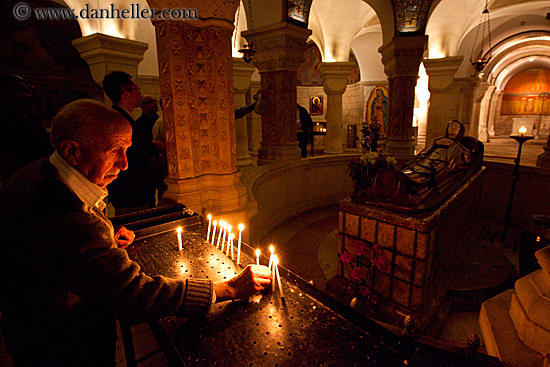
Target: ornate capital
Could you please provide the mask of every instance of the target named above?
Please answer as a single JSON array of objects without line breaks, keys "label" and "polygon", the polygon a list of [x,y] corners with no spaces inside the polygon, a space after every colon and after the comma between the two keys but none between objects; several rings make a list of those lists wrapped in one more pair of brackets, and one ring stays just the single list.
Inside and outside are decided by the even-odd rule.
[{"label": "ornate capital", "polygon": [[429,86],[431,90],[433,88],[438,89],[444,89],[451,85],[454,79],[454,76],[462,62],[464,57],[462,56],[458,56],[454,57],[449,57],[437,59],[425,59],[423,60],[426,71],[429,76]]},{"label": "ornate capital", "polygon": [[149,46],[145,43],[106,35],[98,33],[72,40],[73,46],[78,50],[81,56],[89,65],[92,76],[97,83],[101,86],[103,79],[108,72],[117,70],[124,71],[137,78],[138,65],[143,60],[143,55]]},{"label": "ornate capital", "polygon": [[256,52],[253,57],[253,64],[258,68],[260,72],[284,70],[292,71],[296,71],[303,60],[303,56],[306,46],[306,41],[311,33],[311,31],[286,22],[282,22],[277,24],[267,26],[250,31],[242,32],[242,35],[254,49]]},{"label": "ornate capital", "polygon": [[397,76],[410,76],[417,77],[418,73],[418,69],[428,42],[428,36],[410,36],[406,37],[394,37],[391,42],[379,48],[379,52],[382,56],[382,61],[386,75],[390,78]]},{"label": "ornate capital", "polygon": [[353,67],[355,63],[351,62],[322,62],[320,66],[320,73],[323,80],[323,88],[326,94],[342,94],[345,92],[348,82],[348,78]]},{"label": "ornate capital", "polygon": [[244,93],[250,88],[251,76],[256,68],[248,64],[241,58],[235,58],[234,56],[232,60],[233,64],[234,93]]}]

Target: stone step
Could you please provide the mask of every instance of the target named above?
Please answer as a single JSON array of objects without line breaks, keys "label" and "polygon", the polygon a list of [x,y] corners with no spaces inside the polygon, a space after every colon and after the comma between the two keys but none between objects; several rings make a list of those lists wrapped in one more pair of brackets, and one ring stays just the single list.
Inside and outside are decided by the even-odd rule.
[{"label": "stone step", "polygon": [[482,303],[479,321],[487,353],[498,358],[502,361],[504,367],[542,367],[544,364],[544,357],[525,345],[519,338],[509,314],[509,310],[512,296],[515,292],[512,288]]}]

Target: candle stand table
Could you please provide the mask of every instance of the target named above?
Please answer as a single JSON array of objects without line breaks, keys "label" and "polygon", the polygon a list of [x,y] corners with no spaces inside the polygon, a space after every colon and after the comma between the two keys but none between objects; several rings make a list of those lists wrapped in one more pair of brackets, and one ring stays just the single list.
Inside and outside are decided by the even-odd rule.
[{"label": "candle stand table", "polygon": [[[172,317],[149,321],[149,325],[170,364],[174,366],[333,366],[500,366],[499,361],[493,357],[474,352],[466,355],[463,349],[445,350],[429,344],[419,342],[408,336],[395,335],[378,324],[328,296],[283,267],[279,267],[285,297],[280,296],[279,291],[260,293],[248,300],[223,302],[214,305],[211,313],[204,319],[194,320]],[[253,249],[242,243],[241,266],[205,240],[208,221],[202,221],[198,215],[185,211],[185,207],[174,207],[178,215],[162,213],[167,222],[149,217],[160,212],[161,208],[149,211],[133,224],[128,217],[114,222],[136,230],[137,240],[127,249],[130,255],[149,276],[158,274],[177,279],[189,277],[206,278],[216,281],[223,281],[236,275],[244,265],[257,263]],[[175,228],[179,226],[183,227],[182,240],[184,249],[179,252]],[[260,264],[267,265],[268,259],[261,255]]]}]

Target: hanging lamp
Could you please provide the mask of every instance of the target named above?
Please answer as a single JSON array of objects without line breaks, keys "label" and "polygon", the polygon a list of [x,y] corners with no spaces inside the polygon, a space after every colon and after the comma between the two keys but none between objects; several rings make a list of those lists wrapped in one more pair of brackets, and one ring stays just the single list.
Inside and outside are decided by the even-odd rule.
[{"label": "hanging lamp", "polygon": [[[470,57],[470,62],[477,72],[480,72],[484,68],[491,58],[491,47],[492,49],[491,40],[490,17],[488,6],[488,0],[485,0],[486,4],[481,16],[480,21],[478,25]],[[481,29],[480,52],[480,56],[476,58],[473,57],[480,29]],[[484,51],[485,30],[486,26],[487,28],[488,47]]]}]

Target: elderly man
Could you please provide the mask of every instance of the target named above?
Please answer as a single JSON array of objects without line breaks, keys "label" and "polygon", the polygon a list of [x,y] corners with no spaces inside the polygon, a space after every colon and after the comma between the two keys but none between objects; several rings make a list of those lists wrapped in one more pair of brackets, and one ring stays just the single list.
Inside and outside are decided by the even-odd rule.
[{"label": "elderly man", "polygon": [[166,315],[200,317],[206,314],[213,302],[246,297],[262,289],[270,283],[270,271],[264,266],[252,266],[226,282],[214,283],[208,280],[192,279],[179,280],[146,276],[119,245],[126,246],[133,240],[133,233],[123,228],[115,233],[112,224],[104,215],[106,186],[128,167],[126,151],[130,146],[132,131],[129,123],[117,112],[93,100],[79,100],[66,105],[54,119],[51,138],[55,151],[50,157],[29,164],[12,176],[0,190],[0,308],[3,313],[2,328],[8,349],[16,366],[95,366],[115,366],[116,318],[132,323]]}]

